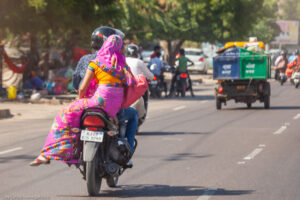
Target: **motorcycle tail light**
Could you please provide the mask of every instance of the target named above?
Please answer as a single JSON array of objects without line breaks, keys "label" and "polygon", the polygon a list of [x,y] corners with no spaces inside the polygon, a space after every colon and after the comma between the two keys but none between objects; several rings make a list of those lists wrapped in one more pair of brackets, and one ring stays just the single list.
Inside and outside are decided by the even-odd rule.
[{"label": "motorcycle tail light", "polygon": [[154,76],[154,80],[157,80],[157,76]]},{"label": "motorcycle tail light", "polygon": [[180,78],[187,78],[187,74],[185,73],[181,73]]},{"label": "motorcycle tail light", "polygon": [[223,87],[220,85],[218,89],[219,94],[220,93],[223,93]]},{"label": "motorcycle tail light", "polygon": [[200,62],[204,62],[204,58],[202,56],[199,60]]},{"label": "motorcycle tail light", "polygon": [[99,129],[95,127],[88,127],[87,129],[90,131],[97,131]]},{"label": "motorcycle tail light", "polygon": [[95,116],[87,116],[84,120],[83,124],[84,126],[101,127],[105,127],[105,124],[99,117]]}]

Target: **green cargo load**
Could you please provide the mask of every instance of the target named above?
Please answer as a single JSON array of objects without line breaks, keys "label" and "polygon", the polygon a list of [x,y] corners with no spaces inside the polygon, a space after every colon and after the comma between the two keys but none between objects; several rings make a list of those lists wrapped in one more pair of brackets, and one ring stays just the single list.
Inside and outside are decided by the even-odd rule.
[{"label": "green cargo load", "polygon": [[266,55],[264,53],[252,52],[241,48],[240,51],[240,78],[241,80],[252,79],[265,79],[270,78],[271,73],[270,58]]}]

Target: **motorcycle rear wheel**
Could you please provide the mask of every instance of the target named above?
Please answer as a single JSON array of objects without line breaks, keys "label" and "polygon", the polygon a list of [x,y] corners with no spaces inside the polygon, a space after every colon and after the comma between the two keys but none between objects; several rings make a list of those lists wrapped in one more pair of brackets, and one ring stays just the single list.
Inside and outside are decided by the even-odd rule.
[{"label": "motorcycle rear wheel", "polygon": [[98,154],[96,154],[93,160],[89,162],[86,162],[86,176],[87,186],[88,192],[90,196],[94,196],[98,195],[101,187],[102,179],[98,174],[97,171],[97,158]]}]

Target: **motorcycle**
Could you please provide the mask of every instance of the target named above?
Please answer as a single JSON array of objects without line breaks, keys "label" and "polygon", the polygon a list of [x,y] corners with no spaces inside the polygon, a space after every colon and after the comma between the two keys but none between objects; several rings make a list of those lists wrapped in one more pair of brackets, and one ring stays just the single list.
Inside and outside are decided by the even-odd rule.
[{"label": "motorcycle", "polygon": [[155,98],[161,98],[162,94],[162,85],[160,80],[158,76],[155,75],[153,80],[151,82],[150,80],[149,89],[150,93],[150,97]]},{"label": "motorcycle", "polygon": [[280,72],[278,76],[278,80],[282,86],[285,82],[286,82],[288,78],[286,74],[284,72]]},{"label": "motorcycle", "polygon": [[300,83],[300,72],[296,71],[294,72],[293,73],[291,77],[291,83],[294,84],[295,88],[298,88]]},{"label": "motorcycle", "polygon": [[181,73],[177,76],[175,84],[176,91],[175,89],[176,93],[176,96],[180,96],[178,95],[181,94],[181,97],[185,97],[185,95],[187,87],[187,73]]},{"label": "motorcycle", "polygon": [[[105,178],[106,182],[109,187],[116,187],[120,175],[122,175],[127,168],[133,167],[128,163],[134,153],[131,150],[130,146],[125,138],[126,122],[119,122],[119,128],[114,124],[113,120],[109,118],[103,110],[99,108],[87,108],[83,113],[81,117],[80,128],[81,126],[80,139],[80,148],[74,150],[79,152],[79,159],[81,162],[80,171],[87,183],[87,189],[90,196],[94,196],[98,194],[101,187],[102,179]],[[134,151],[136,148],[137,142],[135,139],[135,144]]]}]

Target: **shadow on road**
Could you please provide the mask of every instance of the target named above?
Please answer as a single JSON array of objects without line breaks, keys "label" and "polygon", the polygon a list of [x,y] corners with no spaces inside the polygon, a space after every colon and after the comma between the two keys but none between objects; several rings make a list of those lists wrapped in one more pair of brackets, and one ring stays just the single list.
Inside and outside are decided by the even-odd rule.
[{"label": "shadow on road", "polygon": [[37,156],[23,155],[15,155],[17,156],[4,157],[0,157],[0,163],[5,163],[17,160],[26,160],[31,161],[35,159],[36,157]]},{"label": "shadow on road", "polygon": [[[115,197],[117,196],[123,198],[146,197],[180,197],[197,196],[201,196],[208,188],[197,186],[180,186],[160,185],[123,185],[113,191],[109,190],[104,190],[101,196],[108,197]],[[217,189],[217,191],[212,195],[215,196],[231,196],[251,194],[254,191],[250,190],[235,190]]]},{"label": "shadow on road", "polygon": [[[198,186],[181,186],[159,185],[123,185],[111,190],[105,190],[101,191],[100,195],[97,196],[102,197],[125,198],[153,197],[151,198],[158,197],[191,197],[193,196],[198,197],[204,194],[208,189],[204,187]],[[218,188],[215,193],[210,196],[234,196],[245,195],[250,194],[254,192],[253,190],[229,190]],[[56,197],[63,197],[67,198],[76,197],[83,197],[90,198],[89,196],[73,195],[60,195]]]},{"label": "shadow on road", "polygon": [[175,161],[186,160],[190,160],[204,158],[210,157],[213,155],[200,155],[188,153],[183,153],[179,154],[176,154],[164,160],[167,161]]},{"label": "shadow on road", "polygon": [[263,105],[261,106],[260,106],[248,108],[246,106],[244,107],[237,107],[233,108],[227,107],[222,108],[222,110],[228,110],[226,111],[235,110],[300,110],[300,106],[270,106],[270,108],[269,109],[265,109]]},{"label": "shadow on road", "polygon": [[142,132],[144,131],[140,132],[139,131],[138,135],[147,136],[154,136],[169,135],[184,135],[182,134],[187,135],[206,135],[211,133],[207,132]]}]

